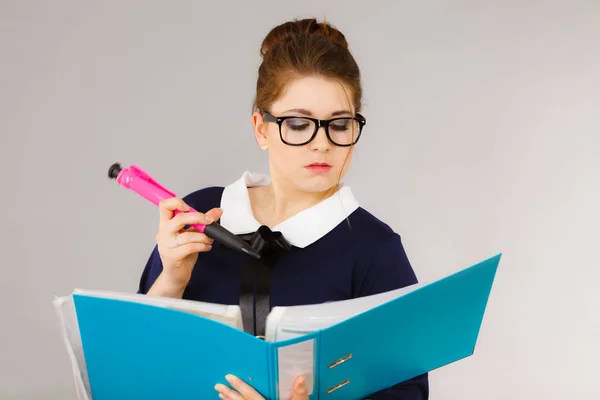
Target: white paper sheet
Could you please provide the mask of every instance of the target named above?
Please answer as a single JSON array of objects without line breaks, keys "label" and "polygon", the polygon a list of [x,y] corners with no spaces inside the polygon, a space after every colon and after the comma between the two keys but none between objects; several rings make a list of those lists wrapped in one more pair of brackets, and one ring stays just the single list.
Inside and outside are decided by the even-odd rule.
[{"label": "white paper sheet", "polygon": [[315,340],[311,339],[309,340],[278,348],[278,375],[279,373],[278,385],[279,399],[290,399],[293,393],[293,384],[298,376],[303,375],[309,395],[312,394],[314,387]]}]

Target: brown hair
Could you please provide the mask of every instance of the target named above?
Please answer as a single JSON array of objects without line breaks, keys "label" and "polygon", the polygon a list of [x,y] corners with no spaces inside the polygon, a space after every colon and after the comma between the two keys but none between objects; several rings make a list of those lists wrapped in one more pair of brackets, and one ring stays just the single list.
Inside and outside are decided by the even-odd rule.
[{"label": "brown hair", "polygon": [[360,112],[362,105],[362,91],[360,73],[357,63],[348,48],[348,44],[344,35],[337,29],[327,23],[319,23],[313,18],[289,21],[275,27],[267,34],[262,43],[260,50],[263,61],[259,68],[256,90],[256,95],[253,105],[254,111],[265,111],[269,109],[274,101],[280,96],[291,79],[304,76],[311,76],[315,75],[335,79],[351,88],[352,92],[352,101],[356,112]]}]

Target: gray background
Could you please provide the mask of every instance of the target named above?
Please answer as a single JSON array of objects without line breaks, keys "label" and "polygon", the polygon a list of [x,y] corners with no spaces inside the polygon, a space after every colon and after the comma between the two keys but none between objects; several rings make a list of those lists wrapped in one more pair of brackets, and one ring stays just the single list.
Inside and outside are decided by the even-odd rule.
[{"label": "gray background", "polygon": [[254,143],[250,115],[261,41],[271,27],[292,17],[323,16],[343,30],[364,74],[367,125],[347,180],[363,205],[399,232],[421,281],[435,279],[503,251],[503,256],[475,356],[431,373],[432,399],[535,399],[600,398],[600,297],[597,291],[600,187],[600,1],[347,2],[343,1],[262,2],[126,1],[86,2],[0,1],[0,166],[2,171],[0,313],[0,399],[74,399],[74,391],[67,357],[51,303],[55,295],[68,295],[75,287],[135,292],[139,275],[154,242],[158,219],[156,208],[106,178],[107,167],[114,161],[139,164],[180,195],[207,185],[230,183],[245,170],[266,171],[266,158]]}]

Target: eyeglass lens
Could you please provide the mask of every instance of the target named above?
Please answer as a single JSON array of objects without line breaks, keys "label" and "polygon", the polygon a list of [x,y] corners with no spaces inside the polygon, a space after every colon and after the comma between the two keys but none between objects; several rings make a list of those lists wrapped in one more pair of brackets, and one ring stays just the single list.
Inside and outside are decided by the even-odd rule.
[{"label": "eyeglass lens", "polygon": [[[299,144],[307,142],[315,132],[316,128],[315,122],[304,118],[298,117],[284,120],[281,126],[281,133],[284,140],[289,143],[295,144]],[[358,135],[360,127],[358,121],[350,118],[342,118],[331,121],[328,128],[330,137],[333,142],[342,145],[352,144],[356,139]]]}]

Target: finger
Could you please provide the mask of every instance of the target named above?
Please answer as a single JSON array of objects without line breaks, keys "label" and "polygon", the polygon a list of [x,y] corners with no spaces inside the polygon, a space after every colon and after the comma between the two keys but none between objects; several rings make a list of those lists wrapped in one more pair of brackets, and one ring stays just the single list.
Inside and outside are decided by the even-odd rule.
[{"label": "finger", "polygon": [[[223,213],[221,209],[219,208],[214,208],[203,214],[199,213],[201,215],[203,215],[203,219],[199,220],[201,221],[196,223],[200,224],[205,225],[208,225],[220,219]],[[183,229],[198,231],[197,229],[192,226],[186,225]],[[177,211],[175,211],[174,214],[177,214]]]},{"label": "finger", "polygon": [[223,210],[220,208],[213,208],[205,213],[205,215],[209,221],[212,220],[211,223],[220,219],[223,213]]},{"label": "finger", "polygon": [[190,208],[182,199],[174,197],[175,198],[164,199],[159,202],[159,227],[161,228],[166,225],[171,218],[172,220],[175,209],[186,213]]},{"label": "finger", "polygon": [[242,395],[241,399],[254,400],[265,400],[264,397],[259,394],[256,390],[246,383],[234,375],[229,374],[225,376],[227,380],[237,392]]},{"label": "finger", "polygon": [[173,236],[165,237],[161,237],[160,243],[170,248],[174,248],[182,246],[191,243],[201,243],[213,245],[215,239],[209,238],[206,234],[195,231],[188,230],[181,233],[177,234]]},{"label": "finger", "polygon": [[228,400],[247,400],[240,394],[238,392],[227,386],[222,384],[217,384],[214,389],[219,392],[219,396],[221,399]]},{"label": "finger", "polygon": [[299,376],[295,381],[293,387],[293,395],[291,399],[292,400],[304,400],[308,399],[308,391],[306,386],[304,377],[303,376]]},{"label": "finger", "polygon": [[181,231],[185,227],[189,225],[200,224],[204,225],[209,224],[213,222],[211,218],[207,218],[204,214],[197,212],[188,212],[186,213],[181,213],[177,215],[168,221],[166,225],[162,229],[168,235],[173,235]]},{"label": "finger", "polygon": [[173,253],[172,257],[179,260],[183,259],[189,255],[195,253],[207,252],[212,249],[212,245],[204,243],[199,243],[193,242],[195,243],[190,243],[180,246],[175,249],[172,249]]}]

